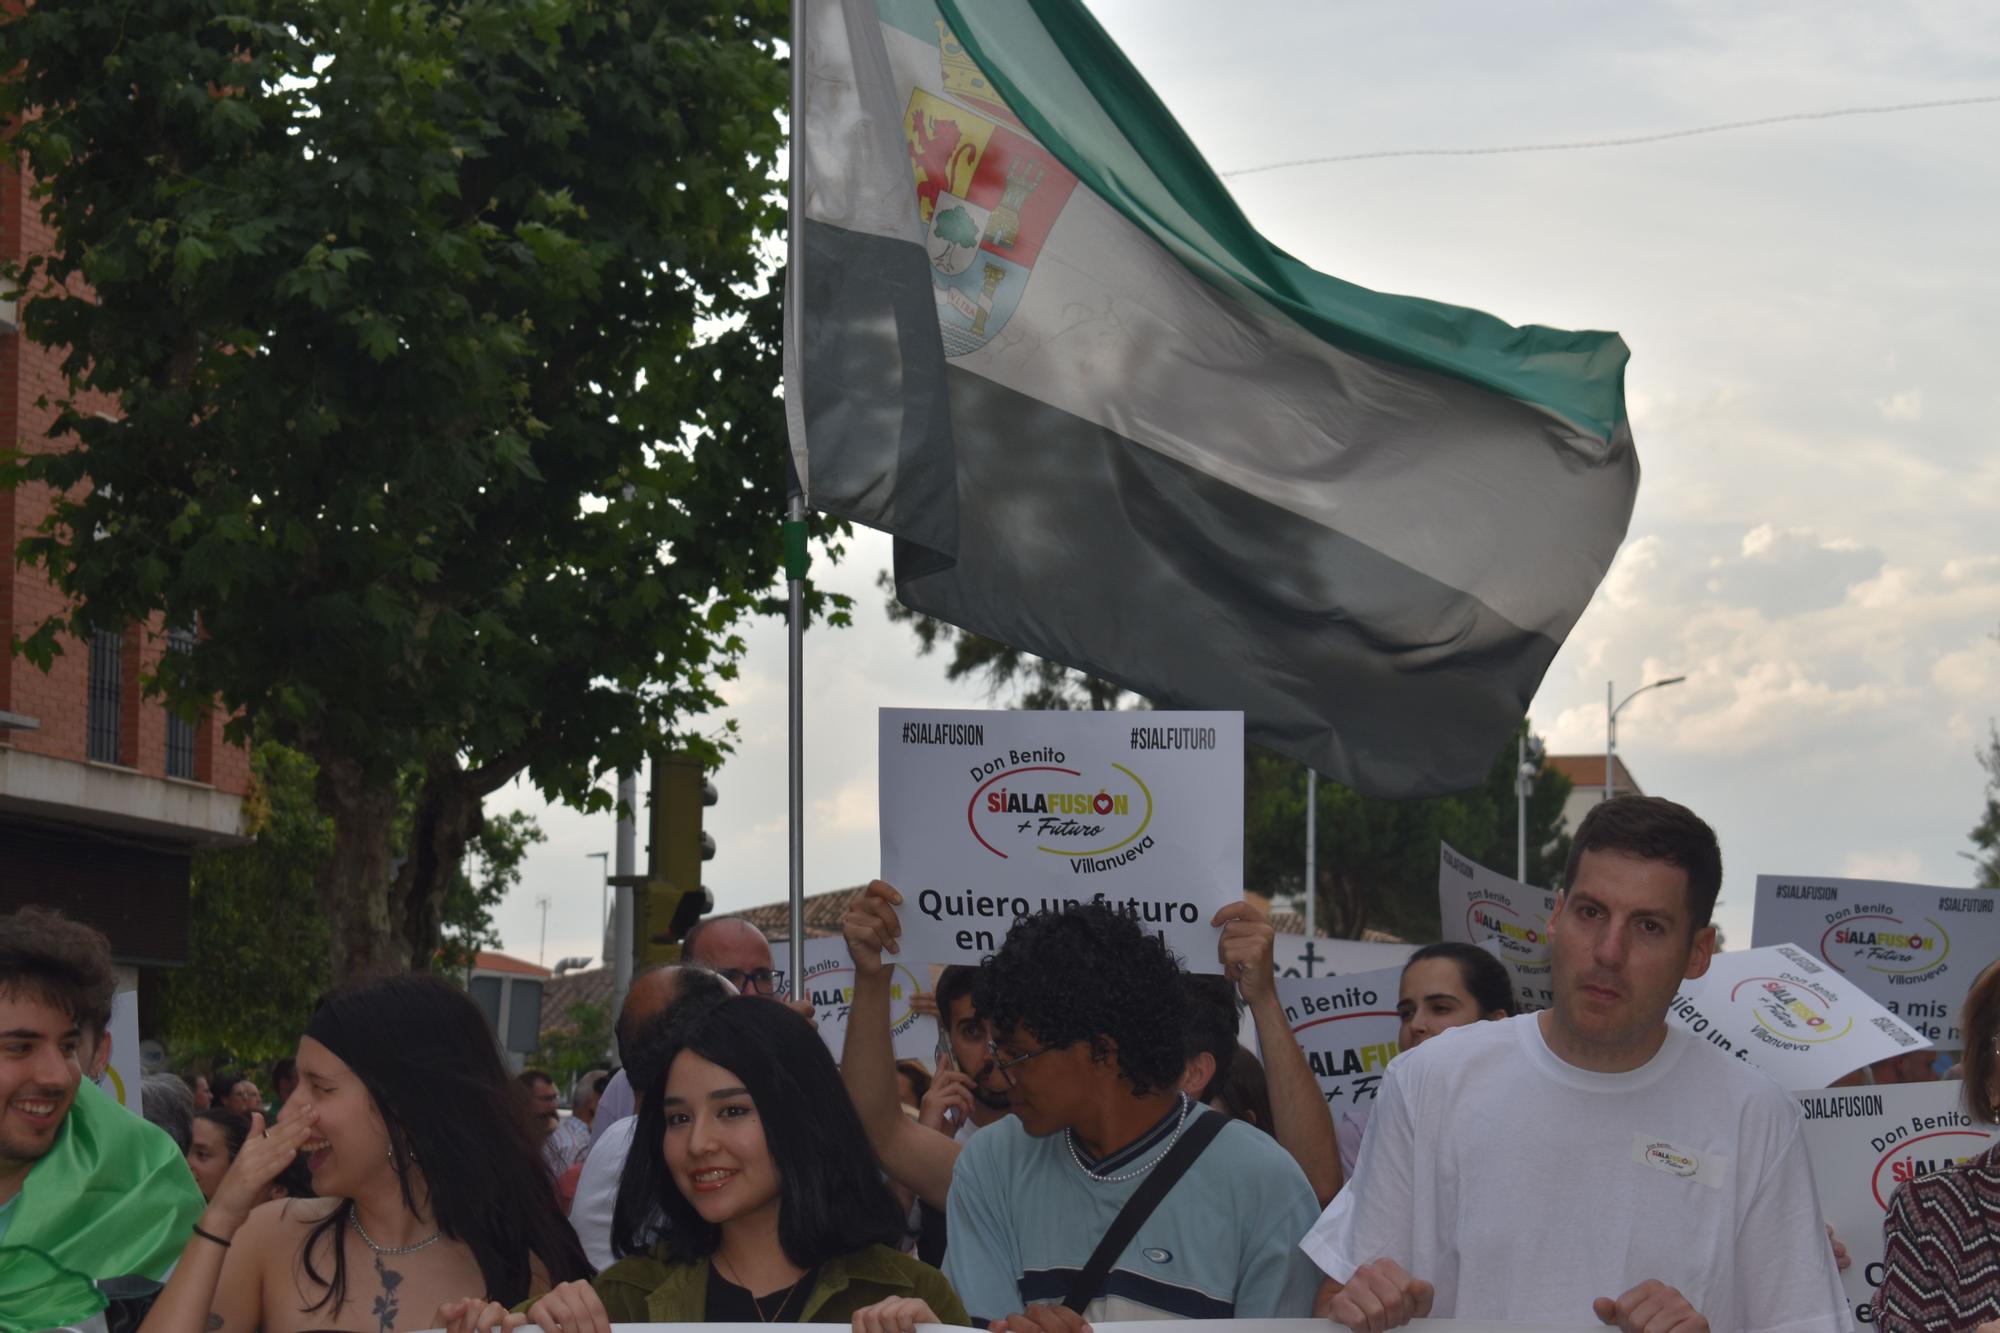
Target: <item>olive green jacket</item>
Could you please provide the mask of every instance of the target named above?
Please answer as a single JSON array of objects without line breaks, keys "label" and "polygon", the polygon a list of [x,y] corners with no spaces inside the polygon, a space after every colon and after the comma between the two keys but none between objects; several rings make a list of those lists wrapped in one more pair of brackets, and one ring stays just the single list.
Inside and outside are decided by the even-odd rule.
[{"label": "olive green jacket", "polygon": [[[796,1322],[845,1323],[856,1311],[892,1296],[922,1298],[943,1324],[965,1326],[971,1322],[963,1305],[939,1270],[878,1243],[823,1262]],[[709,1260],[670,1264],[659,1247],[648,1254],[619,1260],[591,1281],[613,1323],[679,1323],[704,1321]]]}]

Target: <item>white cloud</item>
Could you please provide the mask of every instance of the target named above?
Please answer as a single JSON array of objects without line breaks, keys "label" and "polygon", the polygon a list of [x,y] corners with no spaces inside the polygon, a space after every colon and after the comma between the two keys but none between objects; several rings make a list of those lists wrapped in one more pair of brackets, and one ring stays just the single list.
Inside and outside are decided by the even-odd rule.
[{"label": "white cloud", "polygon": [[1921,882],[1923,875],[1923,859],[1920,853],[1907,849],[1890,851],[1860,850],[1849,852],[1842,861],[1842,876],[1847,878],[1913,882]]},{"label": "white cloud", "polygon": [[1920,421],[1923,415],[1923,396],[1921,390],[1913,388],[1896,393],[1888,397],[1875,400],[1876,409],[1885,421],[1893,423],[1914,423]]}]

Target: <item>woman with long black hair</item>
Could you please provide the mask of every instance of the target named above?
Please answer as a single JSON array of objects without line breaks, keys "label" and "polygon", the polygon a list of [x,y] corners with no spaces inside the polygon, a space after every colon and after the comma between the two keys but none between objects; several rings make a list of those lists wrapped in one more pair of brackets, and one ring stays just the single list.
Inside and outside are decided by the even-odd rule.
[{"label": "woman with long black hair", "polygon": [[[561,1284],[527,1309],[531,1320],[549,1333],[601,1333],[615,1322],[849,1322],[861,1333],[902,1333],[921,1321],[964,1325],[967,1313],[940,1272],[896,1250],[904,1224],[831,1057],[807,1021],[780,1004],[743,998],[670,1015],[664,1052],[649,1087],[639,1089],[639,1117],[614,1216],[612,1249],[623,1257],[590,1282]],[[507,1312],[467,1303],[454,1311],[453,1330],[496,1327]],[[662,1240],[646,1245],[658,1212],[666,1218]]]},{"label": "woman with long black hair", "polygon": [[[518,1304],[590,1269],[559,1208],[530,1125],[524,1090],[506,1073],[482,1014],[462,991],[439,978],[415,974],[347,987],[322,999],[298,1048],[299,1083],[277,1124],[266,1129],[260,1116],[212,1198],[141,1333],[343,1330],[370,1333],[429,1327],[440,1304],[471,1289],[505,1304]],[[302,1147],[318,1199],[259,1202],[269,1184]]]}]

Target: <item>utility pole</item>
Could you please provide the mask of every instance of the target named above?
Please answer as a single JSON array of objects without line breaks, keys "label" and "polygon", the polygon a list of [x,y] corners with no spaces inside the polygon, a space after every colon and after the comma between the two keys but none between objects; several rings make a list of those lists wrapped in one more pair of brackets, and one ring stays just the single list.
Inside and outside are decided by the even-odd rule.
[{"label": "utility pole", "polygon": [[1316,935],[1316,820],[1318,775],[1316,769],[1308,766],[1306,826],[1305,877],[1305,933],[1309,941]]},{"label": "utility pole", "polygon": [[[609,851],[586,853],[586,859],[599,859],[602,878],[599,924],[602,935],[599,941],[601,950],[607,949],[606,941],[612,928],[608,915],[608,897],[610,880]],[[602,961],[609,965],[611,960],[606,958]]]},{"label": "utility pole", "polygon": [[537,895],[534,901],[541,914],[541,927],[540,942],[538,947],[537,966],[545,964],[546,932],[547,915],[552,902],[548,895]]}]

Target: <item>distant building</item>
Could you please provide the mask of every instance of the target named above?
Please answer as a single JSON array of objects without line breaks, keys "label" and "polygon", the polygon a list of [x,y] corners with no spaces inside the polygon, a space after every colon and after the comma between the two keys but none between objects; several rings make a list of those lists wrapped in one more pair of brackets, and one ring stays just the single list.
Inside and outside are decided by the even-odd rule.
[{"label": "distant building", "polygon": [[[168,713],[160,701],[142,698],[141,681],[164,656],[192,642],[192,632],[149,623],[100,634],[91,642],[69,641],[47,675],[5,647],[64,606],[63,596],[37,571],[16,566],[11,552],[49,513],[48,491],[37,486],[0,491],[0,539],[7,553],[0,576],[0,913],[32,902],[53,905],[107,934],[127,989],[138,983],[138,968],[188,962],[189,872],[195,850],[244,842],[242,808],[250,777],[248,755],[222,738],[224,717],[215,709],[188,723]],[[64,391],[58,356],[20,337],[12,293],[0,297],[0,444],[39,452],[56,412],[36,402]],[[48,245],[49,233],[29,198],[22,167],[0,168],[0,254],[17,261]]]},{"label": "distant building", "polygon": [[[1573,835],[1589,809],[1604,799],[1605,755],[1599,753],[1576,755],[1548,755],[1544,762],[1546,767],[1568,778],[1574,786],[1563,808],[1566,831]],[[1616,757],[1612,769],[1614,795],[1644,794],[1627,768],[1622,757]]]}]

